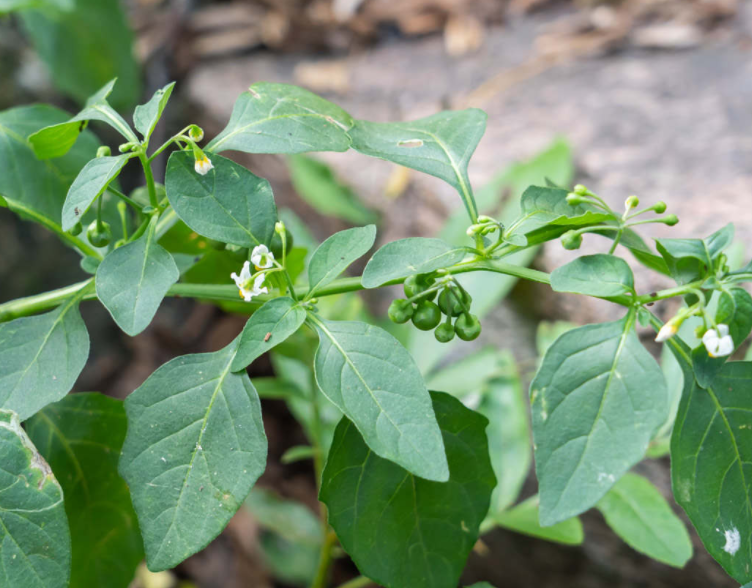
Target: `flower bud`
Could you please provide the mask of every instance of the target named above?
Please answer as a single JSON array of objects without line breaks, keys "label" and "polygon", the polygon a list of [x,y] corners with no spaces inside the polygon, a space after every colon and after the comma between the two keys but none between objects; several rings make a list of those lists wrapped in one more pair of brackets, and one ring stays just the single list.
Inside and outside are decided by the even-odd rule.
[{"label": "flower bud", "polygon": [[589,191],[584,185],[580,184],[579,184],[574,187],[574,193],[581,196],[587,195]]},{"label": "flower bud", "polygon": [[567,195],[566,200],[569,205],[574,206],[581,204],[588,203],[587,199],[584,198],[573,192]]},{"label": "flower bud", "polygon": [[676,225],[679,221],[678,217],[673,214],[671,214],[664,217],[663,221],[666,225],[671,226],[672,226]]},{"label": "flower bud", "polygon": [[678,326],[672,321],[665,323],[659,331],[654,341],[661,343],[666,341],[671,338],[676,334],[678,330]]},{"label": "flower bud", "polygon": [[653,205],[653,209],[656,213],[660,214],[664,213],[667,207],[666,203],[662,201],[658,201],[657,203]]},{"label": "flower bud", "polygon": [[581,245],[583,240],[582,235],[578,232],[574,230],[571,230],[564,233],[561,237],[561,242],[564,248],[568,250],[574,250],[578,249]]},{"label": "flower bud", "polygon": [[97,151],[96,154],[96,158],[106,157],[111,155],[111,150],[109,146],[100,146]]},{"label": "flower bud", "polygon": [[627,198],[625,202],[625,208],[628,210],[637,207],[639,204],[639,198],[636,196],[632,195]]},{"label": "flower bud", "polygon": [[203,140],[204,136],[204,132],[202,128],[194,124],[189,128],[188,135],[194,142],[199,142]]},{"label": "flower bud", "polygon": [[131,151],[137,146],[137,142],[129,142],[121,144],[118,148],[119,152],[121,153],[125,153]]},{"label": "flower bud", "polygon": [[286,233],[286,229],[285,225],[283,221],[277,221],[275,224],[275,232],[280,235]]}]

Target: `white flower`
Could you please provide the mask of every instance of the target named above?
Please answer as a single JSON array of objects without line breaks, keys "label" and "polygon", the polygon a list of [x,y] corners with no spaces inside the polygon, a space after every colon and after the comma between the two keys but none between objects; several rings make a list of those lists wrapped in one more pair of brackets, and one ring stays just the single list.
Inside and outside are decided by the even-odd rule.
[{"label": "white flower", "polygon": [[264,269],[272,267],[274,260],[274,256],[265,245],[257,245],[252,251],[251,256],[251,260],[257,269]]},{"label": "white flower", "polygon": [[236,285],[239,289],[240,295],[247,303],[255,296],[268,293],[268,287],[262,287],[265,279],[265,274],[261,273],[257,274],[255,278],[252,277],[250,269],[250,262],[246,260],[239,276],[234,271],[230,277],[235,281]]},{"label": "white flower", "polygon": [[655,339],[656,342],[664,342],[670,339],[677,333],[678,329],[676,325],[671,322],[668,322],[662,326]]},{"label": "white flower", "polygon": [[214,166],[206,155],[202,155],[204,156],[196,160],[194,168],[197,173],[201,175],[206,175]]},{"label": "white flower", "polygon": [[734,344],[733,340],[729,334],[729,330],[728,326],[724,324],[720,324],[714,329],[709,329],[703,336],[702,341],[711,357],[724,357],[730,355],[734,350]]}]

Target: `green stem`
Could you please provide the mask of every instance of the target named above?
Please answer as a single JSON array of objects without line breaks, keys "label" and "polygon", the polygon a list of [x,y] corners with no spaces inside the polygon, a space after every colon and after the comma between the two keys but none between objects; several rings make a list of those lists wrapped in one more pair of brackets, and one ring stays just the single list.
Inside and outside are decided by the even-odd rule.
[{"label": "green stem", "polygon": [[371,585],[374,583],[369,579],[364,576],[360,576],[340,585],[338,588],[363,588]]},{"label": "green stem", "polygon": [[[8,321],[13,319],[38,313],[58,306],[67,299],[74,295],[93,282],[94,278],[80,282],[55,290],[41,294],[14,300],[0,305],[0,322]],[[89,299],[97,297],[93,291],[92,291],[82,295],[82,299]]]},{"label": "green stem", "polygon": [[329,572],[333,558],[332,553],[337,541],[337,537],[333,531],[328,531],[325,536],[322,546],[320,558],[316,574],[310,588],[325,588],[328,583]]},{"label": "green stem", "polygon": [[156,192],[156,187],[150,163],[143,151],[139,152],[139,158],[142,164],[151,206],[158,210],[159,204]]},{"label": "green stem", "polygon": [[609,250],[609,254],[612,255],[615,251],[620,241],[623,234],[623,229],[619,229],[615,237],[614,238],[612,245]]},{"label": "green stem", "polygon": [[157,157],[167,148],[174,142],[185,132],[189,130],[191,125],[190,124],[178,133],[174,135],[169,139],[154,152],[148,159],[148,163],[150,163]]},{"label": "green stem", "polygon": [[40,224],[58,235],[60,239],[76,248],[85,256],[95,257],[100,260],[103,259],[102,254],[90,245],[78,237],[71,234],[63,230],[61,226],[53,221],[33,210],[16,201],[12,201],[8,200],[9,209],[23,217],[27,217]]},{"label": "green stem", "polygon": [[108,185],[107,191],[113,194],[132,207],[137,214],[143,215],[140,205],[120,191]]}]

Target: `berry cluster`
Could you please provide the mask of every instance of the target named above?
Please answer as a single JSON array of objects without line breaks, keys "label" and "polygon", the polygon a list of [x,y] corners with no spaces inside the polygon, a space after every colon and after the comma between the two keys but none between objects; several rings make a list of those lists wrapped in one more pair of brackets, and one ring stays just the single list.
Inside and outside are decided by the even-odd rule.
[{"label": "berry cluster", "polygon": [[[434,333],[437,340],[444,343],[452,340],[456,334],[461,340],[468,341],[476,339],[482,330],[478,317],[469,312],[472,300],[470,294],[453,278],[443,278],[438,284],[433,274],[420,274],[406,278],[404,285],[404,292],[408,299],[395,299],[388,309],[388,315],[393,322],[402,324],[410,320],[418,329],[426,331],[435,329]],[[438,304],[433,301],[438,294]],[[446,317],[442,323],[442,314]]]}]

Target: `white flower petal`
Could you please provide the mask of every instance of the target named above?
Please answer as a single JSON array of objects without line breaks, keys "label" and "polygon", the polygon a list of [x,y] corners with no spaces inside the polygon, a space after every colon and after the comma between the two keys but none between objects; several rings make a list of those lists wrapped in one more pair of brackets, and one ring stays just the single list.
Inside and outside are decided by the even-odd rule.
[{"label": "white flower petal", "polygon": [[656,342],[664,342],[673,337],[677,332],[677,327],[673,324],[669,322],[663,325],[663,326],[658,333],[655,339]]},{"label": "white flower petal", "polygon": [[212,163],[204,154],[203,158],[195,160],[194,168],[197,173],[201,175],[206,175],[214,167]]},{"label": "white flower petal", "polygon": [[728,325],[724,324],[719,324],[716,329],[718,334],[721,338],[725,337],[729,335],[729,329]]},{"label": "white flower petal", "polygon": [[266,269],[272,267],[274,259],[274,256],[264,244],[255,247],[252,251],[251,256],[251,260],[256,267],[262,269]]},{"label": "white flower petal", "polygon": [[720,339],[717,351],[715,355],[717,357],[724,357],[732,354],[734,350],[734,343],[732,339],[728,334]]},{"label": "white flower petal", "polygon": [[241,278],[245,281],[248,281],[251,277],[250,263],[249,261],[245,261],[240,274]]}]

